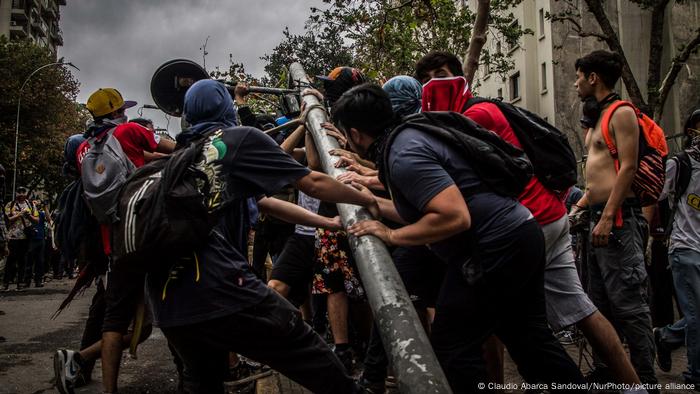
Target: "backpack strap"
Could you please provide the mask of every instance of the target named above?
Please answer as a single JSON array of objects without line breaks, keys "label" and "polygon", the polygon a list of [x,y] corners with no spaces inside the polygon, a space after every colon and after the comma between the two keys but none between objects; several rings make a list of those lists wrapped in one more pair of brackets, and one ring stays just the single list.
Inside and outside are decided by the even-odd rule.
[{"label": "backpack strap", "polygon": [[[619,100],[612,103],[604,115],[601,124],[601,133],[613,159],[616,172],[619,172],[620,166],[618,155],[618,151],[612,137],[611,138],[609,127],[612,117],[612,116],[617,109],[624,106],[629,106],[633,108],[638,117],[639,115],[639,110],[630,102],[622,100]],[[619,228],[623,226],[622,207],[616,213],[614,225]]]},{"label": "backpack strap", "polygon": [[608,110],[603,117],[601,124],[601,129],[602,135],[615,162],[616,170],[619,171],[619,167],[618,152],[614,142],[610,134],[609,127],[610,121],[611,123],[612,116],[617,109],[624,106],[629,106],[633,108],[638,117],[639,115],[639,110],[631,103],[627,101],[619,100],[613,103],[612,103]]},{"label": "backpack strap", "polygon": [[488,98],[482,97],[473,97],[469,99],[465,103],[460,113],[463,114],[471,107],[474,105],[481,103],[487,102],[496,104],[493,100]]}]

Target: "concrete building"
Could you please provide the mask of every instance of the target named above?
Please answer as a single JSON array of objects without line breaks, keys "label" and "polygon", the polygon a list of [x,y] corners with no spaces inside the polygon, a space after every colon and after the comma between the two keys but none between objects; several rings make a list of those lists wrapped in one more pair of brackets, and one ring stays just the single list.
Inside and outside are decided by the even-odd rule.
[{"label": "concrete building", "polygon": [[[584,153],[583,134],[579,124],[581,113],[580,103],[573,86],[575,78],[574,61],[595,49],[608,49],[607,45],[594,38],[579,38],[567,23],[552,23],[547,20],[546,14],[559,12],[568,4],[574,4],[583,16],[579,21],[585,31],[600,31],[597,23],[581,0],[562,1],[548,0],[524,0],[512,9],[514,21],[523,28],[532,30],[534,34],[523,36],[517,44],[510,45],[490,32],[485,48],[494,53],[501,51],[509,53],[514,63],[514,68],[504,76],[489,72],[487,67],[481,66],[474,81],[479,96],[498,97],[535,112],[568,134],[573,149],[580,158]],[[646,97],[650,28],[650,14],[628,0],[617,0],[604,3],[609,17],[618,35],[642,94]],[[693,55],[679,75],[672,91],[667,100],[661,125],[669,136],[680,133],[685,118],[693,108],[700,106],[700,56]],[[667,26],[664,30],[664,51],[662,65],[662,79],[679,45],[690,41],[696,27],[700,25],[700,3],[692,2],[681,4],[671,2],[666,12]],[[625,99],[627,94],[621,80],[617,89]],[[475,11],[477,2],[469,0],[467,5]],[[672,139],[670,148],[675,151],[679,148]]]},{"label": "concrete building", "polygon": [[12,40],[19,39],[29,39],[40,45],[49,49],[55,55],[58,47],[63,45],[62,33],[59,27],[60,10],[59,6],[66,6],[66,0],[0,0],[0,35],[4,35]]}]

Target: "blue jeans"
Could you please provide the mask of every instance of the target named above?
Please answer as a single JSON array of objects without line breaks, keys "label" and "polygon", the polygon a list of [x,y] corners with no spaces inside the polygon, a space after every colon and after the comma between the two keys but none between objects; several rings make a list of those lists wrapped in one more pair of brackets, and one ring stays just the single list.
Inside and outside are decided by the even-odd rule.
[{"label": "blue jeans", "polygon": [[683,338],[687,348],[688,370],[682,374],[688,383],[700,383],[700,252],[684,248],[678,248],[669,254],[670,258],[674,284],[676,290],[678,303],[685,317],[672,325],[665,327],[662,332],[663,341],[672,345],[679,343]]}]

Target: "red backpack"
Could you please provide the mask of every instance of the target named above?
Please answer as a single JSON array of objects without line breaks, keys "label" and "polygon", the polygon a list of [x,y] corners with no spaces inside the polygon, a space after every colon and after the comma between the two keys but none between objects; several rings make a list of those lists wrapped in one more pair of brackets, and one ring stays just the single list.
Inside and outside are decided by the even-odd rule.
[{"label": "red backpack", "polygon": [[617,149],[609,131],[609,124],[612,116],[616,109],[623,106],[631,106],[637,114],[640,132],[639,143],[639,149],[638,168],[633,181],[632,189],[639,200],[642,206],[649,206],[657,203],[663,189],[665,181],[665,162],[668,155],[668,149],[664,132],[659,125],[629,102],[620,100],[613,103],[603,117],[601,124],[603,137],[614,160],[617,172],[620,166]]}]

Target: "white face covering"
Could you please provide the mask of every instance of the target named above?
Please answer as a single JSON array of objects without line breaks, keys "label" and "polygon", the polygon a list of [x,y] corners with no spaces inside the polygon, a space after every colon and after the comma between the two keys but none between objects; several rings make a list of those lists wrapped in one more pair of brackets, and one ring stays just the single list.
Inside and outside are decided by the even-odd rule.
[{"label": "white face covering", "polygon": [[113,123],[118,124],[122,124],[128,122],[128,118],[126,114],[125,114],[120,117],[113,119],[112,118]]}]

